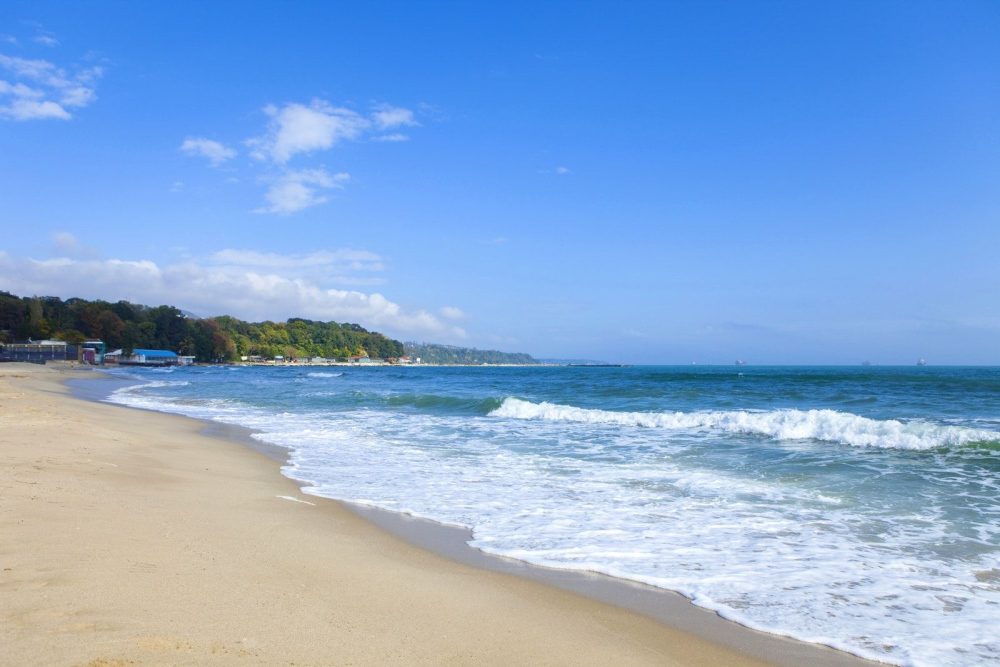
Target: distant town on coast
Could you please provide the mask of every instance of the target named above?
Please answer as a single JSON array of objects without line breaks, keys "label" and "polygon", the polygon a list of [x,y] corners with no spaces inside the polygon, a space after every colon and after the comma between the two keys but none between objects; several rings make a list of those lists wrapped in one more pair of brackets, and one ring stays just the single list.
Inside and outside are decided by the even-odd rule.
[{"label": "distant town on coast", "polygon": [[322,322],[292,317],[285,322],[248,322],[229,316],[198,318],[168,304],[154,307],[121,301],[112,302],[74,298],[63,300],[57,297],[21,297],[0,291],[0,361],[27,361],[72,360],[98,365],[109,364],[161,366],[197,363],[236,363],[269,364],[299,363],[324,364],[534,365],[542,363],[531,355],[427,343],[401,342],[353,323]]}]

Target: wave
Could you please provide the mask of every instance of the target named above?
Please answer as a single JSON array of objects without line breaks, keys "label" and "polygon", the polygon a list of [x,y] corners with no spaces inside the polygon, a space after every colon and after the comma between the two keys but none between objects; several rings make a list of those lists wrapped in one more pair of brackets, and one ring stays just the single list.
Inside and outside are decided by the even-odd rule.
[{"label": "wave", "polygon": [[309,372],[306,377],[319,378],[333,378],[342,376],[344,372]]},{"label": "wave", "polygon": [[621,412],[581,408],[544,402],[534,403],[508,396],[489,416],[517,419],[599,424],[680,430],[718,430],[726,432],[768,436],[780,440],[819,440],[861,447],[896,449],[924,450],[975,443],[1000,442],[1000,432],[939,424],[923,421],[878,420],[828,409],[806,410],[785,409],[759,412],[745,411],[671,412]]},{"label": "wave", "polygon": [[132,385],[115,390],[112,394],[126,394],[143,390],[168,387],[178,387],[190,385],[190,381],[182,380],[169,381],[165,380],[155,380],[153,381],[145,381],[141,384]]},{"label": "wave", "polygon": [[432,394],[419,394],[411,393],[390,395],[382,399],[385,405],[392,407],[411,407],[423,410],[440,410],[467,414],[486,415],[502,406],[501,400],[494,398],[463,397]]}]

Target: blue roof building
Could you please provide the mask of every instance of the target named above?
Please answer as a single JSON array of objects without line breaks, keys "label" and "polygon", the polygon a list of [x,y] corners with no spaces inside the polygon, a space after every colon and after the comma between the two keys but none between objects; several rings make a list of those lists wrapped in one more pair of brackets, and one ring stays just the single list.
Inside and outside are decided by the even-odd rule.
[{"label": "blue roof building", "polygon": [[133,349],[133,355],[146,357],[148,359],[177,359],[177,353],[167,350],[142,349]]},{"label": "blue roof building", "polygon": [[128,365],[151,365],[156,366],[177,365],[179,362],[177,353],[168,350],[142,349],[137,349],[132,350],[132,355],[128,357],[121,357],[118,363]]}]

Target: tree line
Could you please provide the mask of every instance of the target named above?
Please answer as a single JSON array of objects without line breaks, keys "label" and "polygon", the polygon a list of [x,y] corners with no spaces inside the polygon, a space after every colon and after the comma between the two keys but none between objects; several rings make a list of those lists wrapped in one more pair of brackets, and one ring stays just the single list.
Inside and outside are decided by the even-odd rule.
[{"label": "tree line", "polygon": [[403,346],[406,354],[413,358],[420,358],[422,363],[475,365],[486,364],[538,364],[539,362],[530,355],[525,353],[512,353],[493,350],[484,350],[447,345],[407,342]]},{"label": "tree line", "polygon": [[204,362],[232,361],[242,356],[259,356],[265,358],[280,356],[291,359],[318,357],[337,359],[366,355],[373,358],[395,358],[403,355],[403,343],[357,325],[314,321],[296,318],[281,322],[248,322],[229,316],[206,318],[189,317],[176,307],[164,305],[153,307],[122,301],[114,303],[73,298],[63,300],[57,297],[20,297],[0,291],[0,343],[25,340],[55,339],[73,343],[96,339],[104,341],[110,350],[120,348],[127,353],[138,348],[168,349]]}]

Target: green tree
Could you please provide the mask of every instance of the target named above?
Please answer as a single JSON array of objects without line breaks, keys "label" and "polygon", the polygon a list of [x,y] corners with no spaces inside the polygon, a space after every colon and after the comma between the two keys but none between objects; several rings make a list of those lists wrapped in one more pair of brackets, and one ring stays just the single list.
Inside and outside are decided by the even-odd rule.
[{"label": "green tree", "polygon": [[34,298],[29,301],[27,322],[28,326],[28,337],[35,339],[44,339],[49,337],[51,330],[48,321],[44,318],[42,300],[38,298]]},{"label": "green tree", "polygon": [[87,338],[81,331],[74,329],[66,329],[56,334],[56,339],[64,341],[70,344],[79,344],[84,342]]}]

